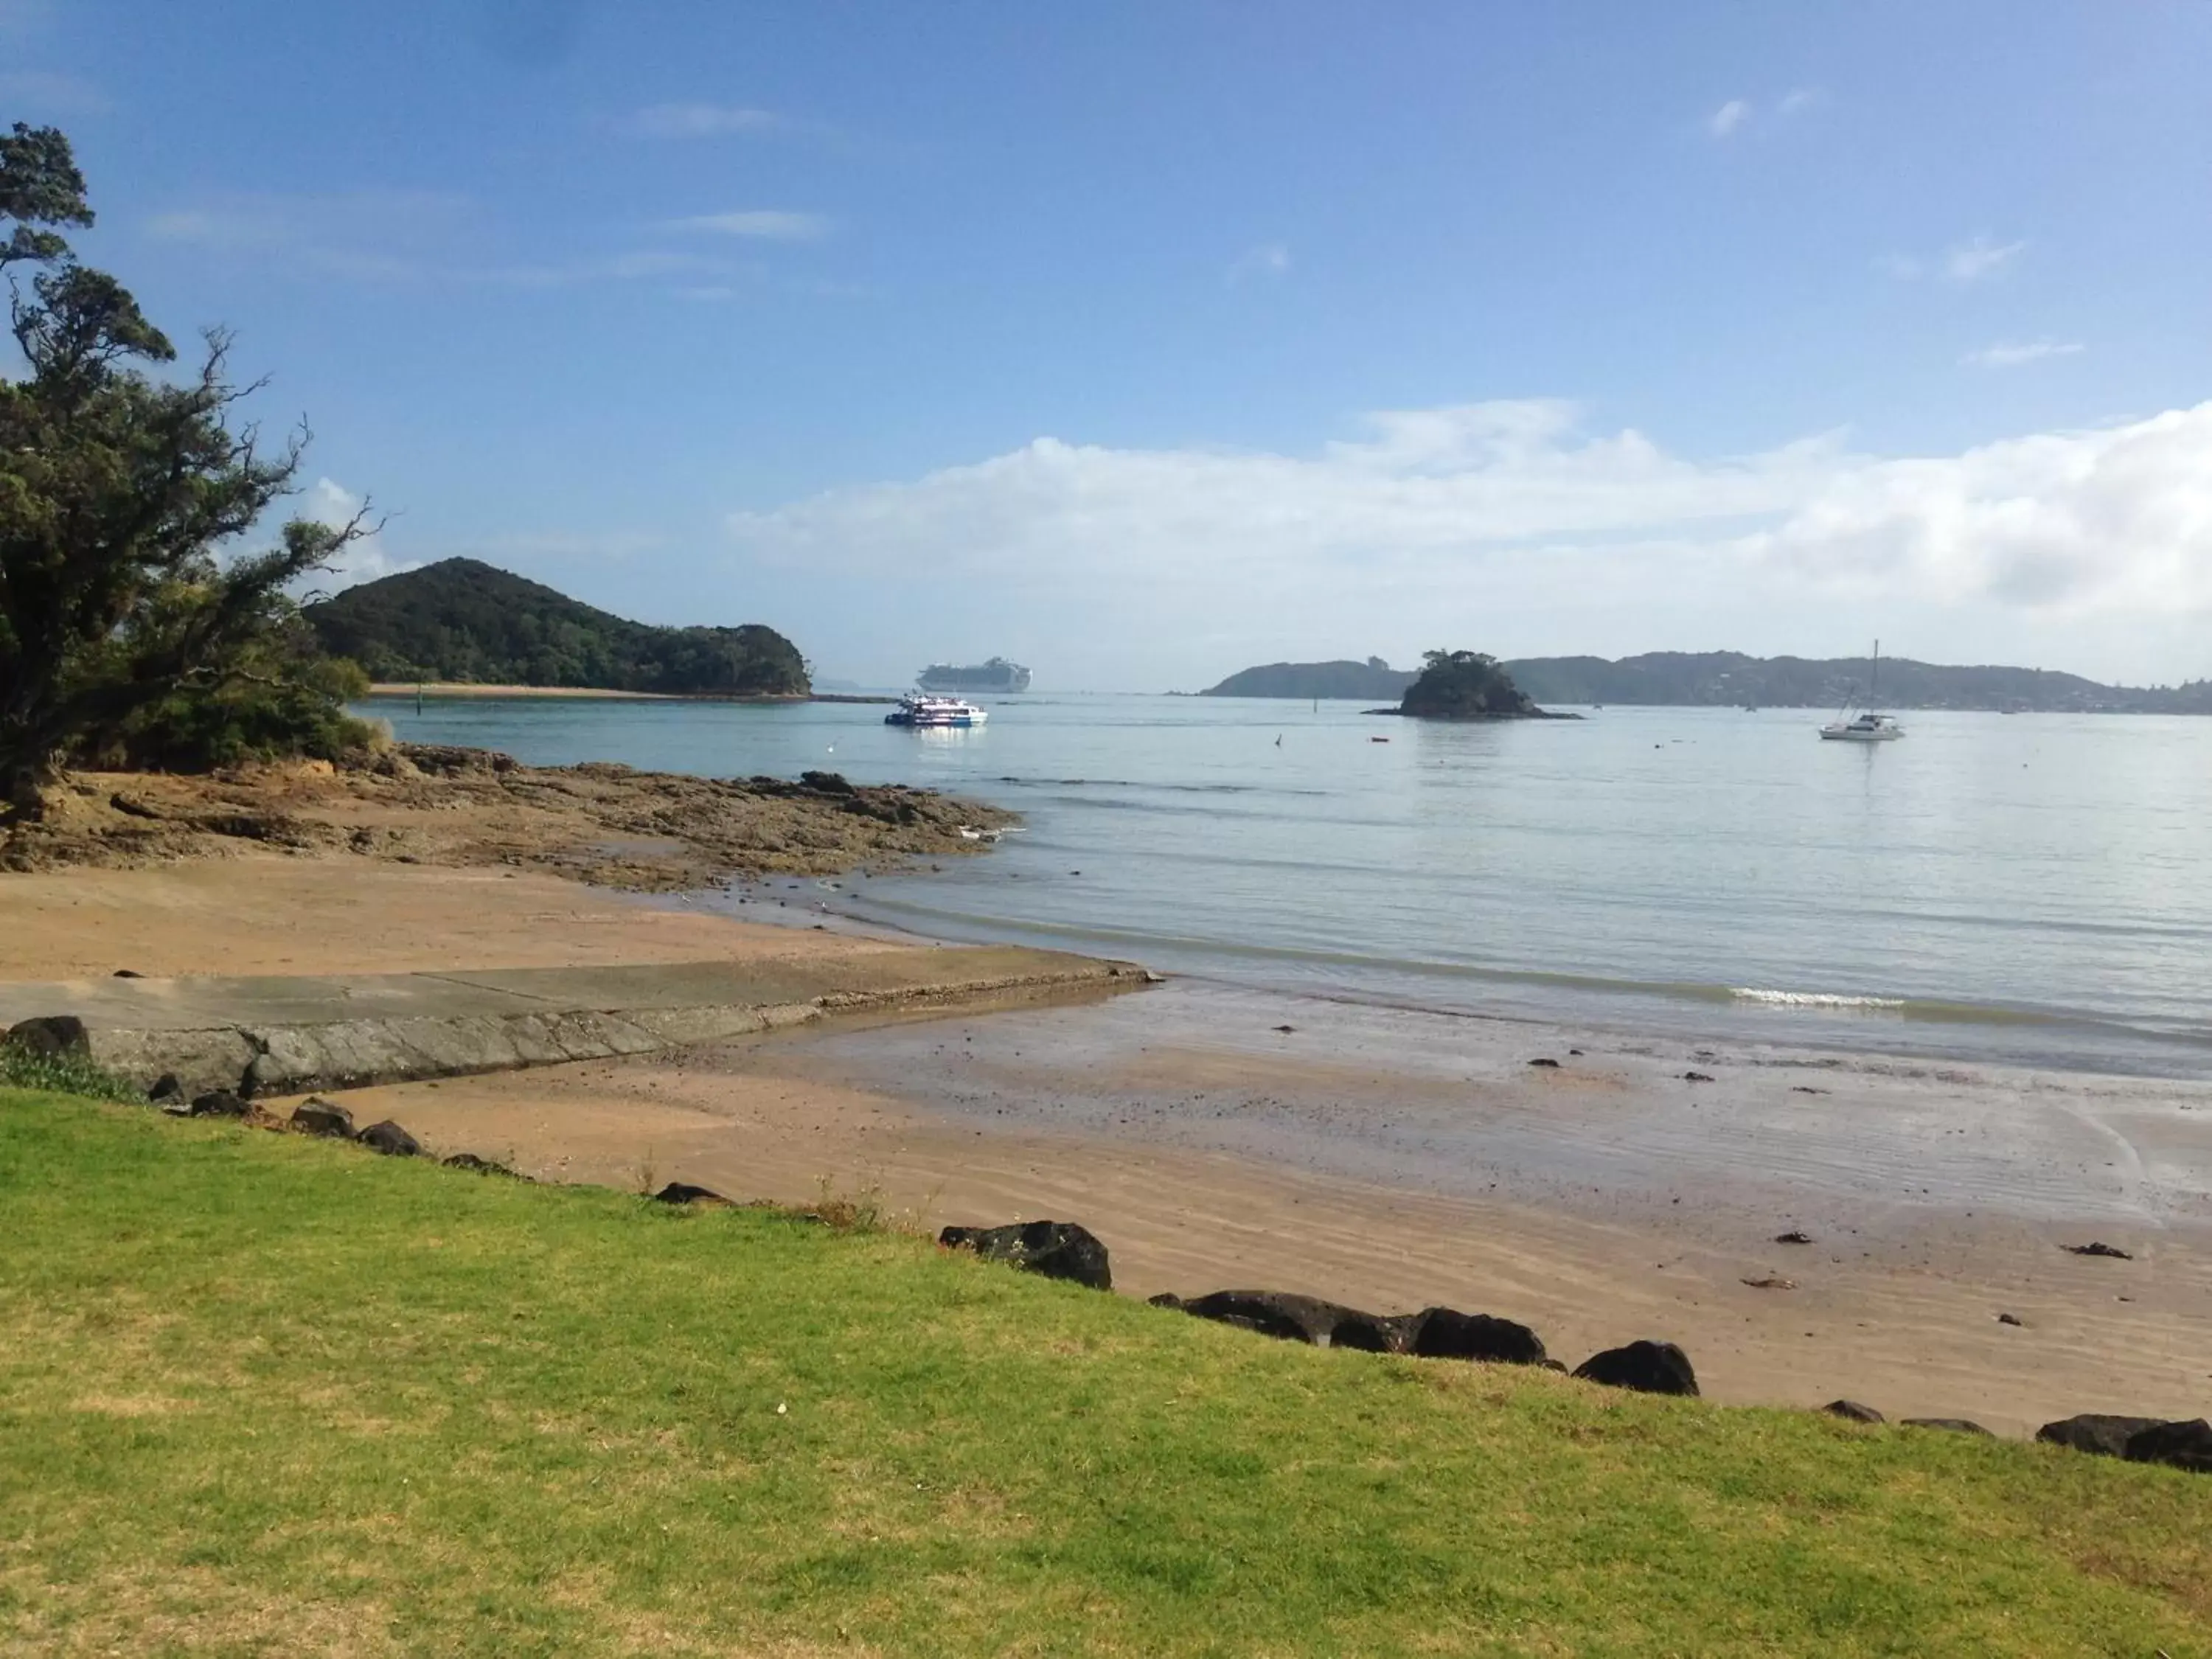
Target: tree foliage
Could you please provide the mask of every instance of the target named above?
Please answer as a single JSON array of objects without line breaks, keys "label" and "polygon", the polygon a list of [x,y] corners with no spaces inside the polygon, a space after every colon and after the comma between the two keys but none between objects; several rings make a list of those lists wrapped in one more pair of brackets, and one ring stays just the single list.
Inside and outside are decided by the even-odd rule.
[{"label": "tree foliage", "polygon": [[442,681],[731,696],[803,696],[810,687],[805,662],[791,641],[768,626],[657,628],[599,611],[545,586],[472,559],[454,558],[359,586],[305,610],[325,650],[357,661],[373,678],[387,682]]},{"label": "tree foliage", "polygon": [[1424,653],[1425,668],[1402,698],[1402,714],[1439,718],[1496,718],[1525,716],[1539,712],[1532,701],[1520,691],[1511,677],[1493,656],[1476,652],[1434,650]]},{"label": "tree foliage", "polygon": [[[235,406],[258,387],[236,386],[227,373],[228,337],[210,332],[196,374],[159,379],[146,368],[174,362],[176,350],[114,276],[82,265],[54,225],[90,225],[94,217],[66,138],[58,130],[17,125],[0,143],[0,214],[12,228],[0,254],[10,286],[10,323],[22,368],[0,382],[0,789],[17,811],[35,811],[40,786],[71,757],[206,763],[228,752],[284,750],[289,720],[318,742],[338,730],[337,676],[313,666],[286,588],[364,532],[362,520],[336,528],[302,520],[286,524],[273,547],[240,554],[230,550],[289,489],[301,463],[305,432],[270,453],[251,423],[232,429]],[[245,724],[229,731],[216,715],[226,708]]]}]

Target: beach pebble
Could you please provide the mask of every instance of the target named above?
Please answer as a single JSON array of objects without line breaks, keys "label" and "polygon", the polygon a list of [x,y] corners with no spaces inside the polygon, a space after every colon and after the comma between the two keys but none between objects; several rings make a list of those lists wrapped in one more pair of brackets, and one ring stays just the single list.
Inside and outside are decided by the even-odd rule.
[{"label": "beach pebble", "polygon": [[2024,1322],[2017,1316],[2009,1312],[2000,1312],[1996,1316],[1997,1322],[2012,1327],[2024,1327]]},{"label": "beach pebble", "polygon": [[1682,1073],[1682,1080],[1696,1083],[1709,1083],[1716,1080],[1712,1076],[1692,1070]]},{"label": "beach pebble", "polygon": [[1796,1282],[1784,1277],[1771,1274],[1754,1278],[1745,1278],[1741,1281],[1748,1287],[1766,1290],[1794,1290],[1798,1287]]},{"label": "beach pebble", "polygon": [[2128,1261],[2134,1259],[2130,1252],[2098,1242],[2094,1241],[2085,1245],[2069,1245],[2064,1247],[2069,1253],[2081,1256],[2100,1257]]},{"label": "beach pebble", "polygon": [[1527,1063],[1531,1067],[1554,1069],[1559,1069],[1560,1063],[1558,1060],[1547,1057],[1539,1057],[1529,1060]]},{"label": "beach pebble", "polygon": [[1807,1245],[1813,1243],[1811,1237],[1802,1231],[1793,1230],[1775,1236],[1774,1242],[1778,1243],[1796,1245]]}]

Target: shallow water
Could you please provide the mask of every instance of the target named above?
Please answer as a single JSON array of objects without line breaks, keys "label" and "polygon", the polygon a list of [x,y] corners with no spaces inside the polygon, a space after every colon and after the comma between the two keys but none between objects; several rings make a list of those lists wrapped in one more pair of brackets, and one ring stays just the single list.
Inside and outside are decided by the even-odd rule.
[{"label": "shallow water", "polygon": [[1027,825],[989,857],[823,892],[843,908],[945,938],[1017,939],[1129,955],[1159,968],[1301,992],[1481,1013],[1584,1018],[1612,1024],[2202,1077],[2212,1070],[2212,720],[1908,713],[1905,741],[1874,748],[1818,742],[1812,712],[1603,708],[1580,721],[1443,725],[1369,716],[1350,703],[1033,695],[994,700],[991,724],[969,732],[917,733],[884,726],[876,706],[492,701],[380,701],[370,707],[406,738],[484,744],[541,764],[595,758],[711,775],[791,774],[810,767],[958,790],[1019,810]]}]

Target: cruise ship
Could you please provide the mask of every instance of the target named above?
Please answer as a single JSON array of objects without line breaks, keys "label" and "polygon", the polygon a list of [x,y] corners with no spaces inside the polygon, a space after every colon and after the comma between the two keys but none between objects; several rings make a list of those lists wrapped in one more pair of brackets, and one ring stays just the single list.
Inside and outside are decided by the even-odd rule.
[{"label": "cruise ship", "polygon": [[1030,684],[1031,670],[995,656],[982,665],[963,666],[946,664],[933,664],[921,672],[916,683],[922,690],[939,693],[1018,692],[1026,690]]}]

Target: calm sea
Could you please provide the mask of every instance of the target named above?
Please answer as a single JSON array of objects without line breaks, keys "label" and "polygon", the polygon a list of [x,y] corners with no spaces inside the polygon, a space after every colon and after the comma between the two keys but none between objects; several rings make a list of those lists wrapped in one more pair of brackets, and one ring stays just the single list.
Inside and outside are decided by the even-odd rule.
[{"label": "calm sea", "polygon": [[1905,740],[1874,748],[1818,742],[1812,712],[1605,708],[1578,721],[1439,726],[1362,714],[1358,705],[1139,696],[998,698],[985,729],[923,734],[884,726],[879,707],[529,701],[375,702],[402,737],[496,747],[538,764],[596,759],[722,776],[834,769],[861,781],[908,781],[969,793],[1021,811],[1027,825],[988,857],[809,893],[838,908],[945,939],[1022,940],[1134,957],[1157,968],[1321,995],[1726,1036],[2189,1076],[2212,1075],[2212,719],[1907,713]]}]

